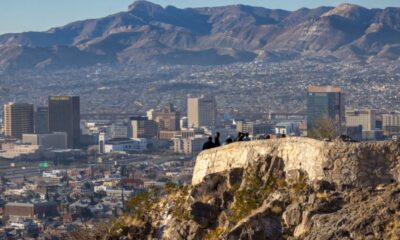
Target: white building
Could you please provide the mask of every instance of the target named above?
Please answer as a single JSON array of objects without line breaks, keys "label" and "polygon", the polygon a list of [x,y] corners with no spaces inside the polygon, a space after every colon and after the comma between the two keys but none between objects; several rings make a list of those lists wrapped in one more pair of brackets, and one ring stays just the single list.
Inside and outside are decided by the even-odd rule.
[{"label": "white building", "polygon": [[299,135],[300,133],[300,128],[299,130],[300,123],[296,122],[281,122],[275,125],[275,134],[295,135]]},{"label": "white building", "polygon": [[104,153],[111,153],[115,152],[120,153],[125,153],[142,152],[146,150],[147,148],[147,143],[146,139],[112,139],[107,141],[106,140],[104,147]]},{"label": "white building", "polygon": [[188,127],[188,118],[186,117],[182,117],[180,120],[180,129],[187,129]]},{"label": "white building", "polygon": [[155,110],[153,109],[148,110],[146,113],[146,117],[147,115],[148,120],[155,120]]}]

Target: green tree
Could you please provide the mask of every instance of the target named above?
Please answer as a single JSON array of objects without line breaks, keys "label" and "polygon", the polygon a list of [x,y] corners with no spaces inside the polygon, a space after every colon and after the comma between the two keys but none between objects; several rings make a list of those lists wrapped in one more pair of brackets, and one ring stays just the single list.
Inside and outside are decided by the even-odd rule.
[{"label": "green tree", "polygon": [[308,132],[308,137],[314,138],[317,139],[333,139],[339,136],[339,130],[333,119],[327,118],[316,119],[315,127]]}]

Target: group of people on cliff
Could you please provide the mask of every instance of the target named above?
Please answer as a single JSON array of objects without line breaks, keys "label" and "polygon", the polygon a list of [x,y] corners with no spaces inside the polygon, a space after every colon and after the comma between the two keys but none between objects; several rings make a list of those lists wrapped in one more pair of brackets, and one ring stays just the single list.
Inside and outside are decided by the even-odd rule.
[{"label": "group of people on cliff", "polygon": [[[208,139],[207,142],[204,143],[202,149],[205,150],[214,148],[222,146],[221,145],[220,138],[220,134],[221,133],[217,132],[214,138],[211,135]],[[249,135],[249,133],[246,133],[238,132],[238,134],[236,138],[232,138],[232,136],[228,136],[228,137],[225,141],[224,145],[226,145],[236,142],[251,141],[251,139]],[[257,138],[257,140],[266,140],[271,139],[271,136],[269,135],[265,135]],[[284,134],[280,137],[284,138],[287,136]]]}]

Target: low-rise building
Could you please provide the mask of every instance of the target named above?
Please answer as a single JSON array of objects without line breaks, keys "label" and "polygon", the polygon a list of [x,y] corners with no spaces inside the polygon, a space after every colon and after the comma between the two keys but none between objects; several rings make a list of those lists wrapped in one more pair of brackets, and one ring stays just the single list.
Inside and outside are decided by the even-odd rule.
[{"label": "low-rise building", "polygon": [[387,114],[383,114],[382,117],[382,129],[386,135],[391,135],[400,133],[400,113],[391,113]]},{"label": "low-rise building", "polygon": [[64,132],[53,132],[55,133],[41,134],[23,134],[23,143],[33,145],[37,145],[41,146],[45,148],[62,149],[67,149],[67,134]]},{"label": "low-rise building", "polygon": [[17,158],[36,159],[40,158],[43,154],[44,150],[44,148],[38,145],[23,144],[19,144],[15,143],[15,144],[12,143],[2,144],[2,152],[0,153],[0,157],[11,159]]},{"label": "low-rise building", "polygon": [[57,206],[56,204],[52,202],[32,203],[22,203],[10,202],[5,205],[4,215],[11,218],[31,219],[36,218],[40,219],[41,218],[53,216],[57,216],[58,214]]},{"label": "low-rise building", "polygon": [[358,141],[362,141],[363,139],[363,135],[362,126],[360,125],[358,126],[347,126],[346,129],[346,135],[351,137],[354,140]]},{"label": "low-rise building", "polygon": [[279,134],[294,135],[300,135],[300,127],[299,129],[300,123],[296,122],[281,122],[275,125],[275,134]]},{"label": "low-rise building", "polygon": [[362,110],[346,111],[346,126],[352,127],[361,125],[364,132],[365,131],[372,131],[376,130],[376,110],[367,109],[366,110]]},{"label": "low-rise building", "polygon": [[237,121],[236,124],[236,131],[238,132],[247,133],[252,136],[254,136],[271,133],[272,131],[271,132],[272,129],[270,124],[261,122],[253,122]]},{"label": "low-rise building", "polygon": [[106,141],[105,145],[104,146],[104,153],[110,153],[114,152],[121,153],[127,153],[142,152],[146,150],[147,148],[147,143],[146,139],[126,139],[120,138],[122,139],[113,139]]},{"label": "low-rise building", "polygon": [[181,133],[181,131],[173,131],[161,130],[159,133],[159,139],[165,140],[169,140],[175,138],[175,137],[180,135]]}]

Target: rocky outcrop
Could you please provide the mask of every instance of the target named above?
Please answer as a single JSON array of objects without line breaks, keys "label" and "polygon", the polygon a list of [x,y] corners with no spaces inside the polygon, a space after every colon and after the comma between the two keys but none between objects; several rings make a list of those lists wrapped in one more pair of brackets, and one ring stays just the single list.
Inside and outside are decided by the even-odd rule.
[{"label": "rocky outcrop", "polygon": [[[287,239],[291,240],[300,239],[308,240],[331,239],[400,239],[400,184],[397,177],[399,154],[399,145],[393,142],[363,143],[324,142],[304,138],[289,138],[283,139],[233,144],[201,153],[198,157],[192,186],[168,186],[165,190],[157,190],[142,196],[138,196],[130,201],[131,217],[115,225],[105,239],[186,239],[190,240],[213,239],[235,240],[240,239],[267,239],[274,240]],[[158,197],[164,191],[168,194]]]},{"label": "rocky outcrop", "polygon": [[356,186],[375,186],[380,184],[398,180],[399,173],[398,164],[400,161],[400,148],[399,144],[393,142],[349,143],[337,141],[333,142],[327,142],[306,138],[299,138],[295,137],[278,139],[236,143],[202,152],[197,158],[193,176],[192,184],[195,185],[201,182],[204,176],[213,173],[224,171],[233,168],[242,168],[248,163],[267,155],[276,156],[283,159],[286,173],[291,170],[301,169],[307,173],[309,180],[325,180],[335,183],[339,186],[349,185]]}]

